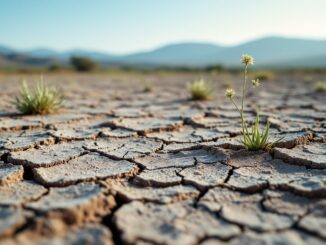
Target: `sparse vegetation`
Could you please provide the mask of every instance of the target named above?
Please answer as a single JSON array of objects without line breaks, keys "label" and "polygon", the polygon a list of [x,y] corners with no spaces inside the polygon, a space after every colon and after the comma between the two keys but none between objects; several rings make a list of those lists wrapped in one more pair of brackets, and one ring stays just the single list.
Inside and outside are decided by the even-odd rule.
[{"label": "sparse vegetation", "polygon": [[[251,132],[249,130],[246,123],[244,116],[244,106],[245,98],[247,87],[248,73],[248,69],[249,65],[253,65],[254,61],[253,57],[249,55],[242,55],[242,62],[244,65],[244,78],[242,90],[241,107],[238,106],[234,99],[236,94],[234,90],[230,88],[226,90],[225,94],[231,101],[240,114],[242,129],[242,136],[241,142],[247,150],[267,150],[271,148],[275,142],[271,143],[269,140],[269,134],[270,124],[268,120],[266,127],[260,132],[259,125],[259,114],[257,110],[257,112],[255,121],[253,122]],[[256,87],[260,86],[260,82],[258,78],[252,81],[252,87]]]},{"label": "sparse vegetation", "polygon": [[316,91],[321,92],[326,92],[326,82],[324,81],[319,81],[315,83],[314,87]]},{"label": "sparse vegetation", "polygon": [[311,76],[305,76],[303,80],[305,83],[309,83],[313,81],[311,80],[313,80]]},{"label": "sparse vegetation", "polygon": [[23,81],[19,96],[15,99],[14,103],[18,111],[24,114],[48,114],[54,112],[59,109],[62,104],[63,100],[62,94],[58,91],[56,87],[49,87],[45,85],[42,78],[41,79],[34,88],[32,92],[28,87],[25,81]]},{"label": "sparse vegetation", "polygon": [[257,71],[254,75],[254,79],[259,79],[261,81],[272,80],[274,78],[274,74],[270,71]]},{"label": "sparse vegetation", "polygon": [[150,84],[147,83],[144,85],[143,92],[148,93],[152,92],[153,90],[153,86]]},{"label": "sparse vegetation", "polygon": [[188,85],[188,90],[192,99],[195,100],[208,100],[212,98],[213,96],[214,90],[211,85],[208,84],[205,80],[201,79],[196,81],[195,81]]},{"label": "sparse vegetation", "polygon": [[48,71],[53,72],[60,70],[61,68],[59,64],[54,64],[56,63],[52,64],[48,67]]},{"label": "sparse vegetation", "polygon": [[97,67],[97,63],[94,61],[88,58],[84,57],[71,57],[70,62],[72,66],[73,66],[76,71],[85,72],[94,70]]},{"label": "sparse vegetation", "polygon": [[225,71],[225,69],[222,65],[216,64],[218,65],[213,65],[205,67],[204,70],[204,71],[211,72],[220,72]]}]

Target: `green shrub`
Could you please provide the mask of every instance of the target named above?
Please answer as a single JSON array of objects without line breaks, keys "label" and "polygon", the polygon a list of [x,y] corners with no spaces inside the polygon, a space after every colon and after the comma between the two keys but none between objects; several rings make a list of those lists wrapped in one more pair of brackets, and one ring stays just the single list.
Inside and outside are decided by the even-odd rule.
[{"label": "green shrub", "polygon": [[258,79],[261,81],[272,80],[274,78],[274,74],[270,71],[258,71],[254,73],[254,78],[255,80]]},{"label": "green shrub", "polygon": [[63,101],[63,97],[61,93],[54,87],[49,87],[45,85],[42,79],[41,79],[34,88],[32,92],[30,90],[27,85],[25,81],[23,81],[19,96],[15,99],[14,103],[18,111],[24,114],[48,114],[54,112],[59,109]]},{"label": "green shrub", "polygon": [[55,72],[53,71],[57,71],[61,69],[61,66],[58,64],[52,64],[48,67],[48,71]]},{"label": "green shrub", "polygon": [[192,99],[195,100],[208,100],[212,98],[213,96],[214,90],[211,85],[210,85],[202,79],[195,81],[192,83],[188,85],[188,90]]},{"label": "green shrub", "polygon": [[77,72],[78,71],[83,72],[90,71],[94,70],[97,66],[97,63],[94,61],[88,58],[84,57],[71,57],[70,62],[71,64]]}]

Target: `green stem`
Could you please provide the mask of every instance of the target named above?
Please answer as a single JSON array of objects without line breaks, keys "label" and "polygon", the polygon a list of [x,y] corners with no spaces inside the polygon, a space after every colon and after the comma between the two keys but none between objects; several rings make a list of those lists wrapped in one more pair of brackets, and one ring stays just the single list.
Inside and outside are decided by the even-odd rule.
[{"label": "green stem", "polygon": [[247,70],[248,66],[247,64],[245,65],[244,76],[243,90],[242,93],[242,105],[241,110],[243,114],[244,104],[245,92],[246,88],[247,78]]},{"label": "green stem", "polygon": [[245,136],[245,127],[244,112],[243,114],[244,108],[244,104],[245,94],[247,79],[247,70],[248,66],[249,65],[245,64],[244,76],[244,80],[242,94],[241,111],[241,115],[242,131],[243,135],[245,138],[244,134]]},{"label": "green stem", "polygon": [[231,102],[232,102],[239,113],[241,114],[241,112],[234,100],[233,98],[230,98]]},{"label": "green stem", "polygon": [[241,117],[242,131],[243,138],[245,138],[246,131],[245,124],[244,116],[242,110],[241,113]]}]

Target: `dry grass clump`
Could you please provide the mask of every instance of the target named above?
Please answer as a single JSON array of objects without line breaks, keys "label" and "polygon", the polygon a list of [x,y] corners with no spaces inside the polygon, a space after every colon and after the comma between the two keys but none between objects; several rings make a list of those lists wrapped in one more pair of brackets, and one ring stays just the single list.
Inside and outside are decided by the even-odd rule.
[{"label": "dry grass clump", "polygon": [[148,84],[145,84],[143,88],[143,92],[148,93],[149,93],[153,91],[153,86],[152,85],[147,83]]},{"label": "dry grass clump", "polygon": [[324,81],[319,81],[315,83],[314,87],[316,91],[321,92],[326,92],[326,82]]},{"label": "dry grass clump", "polygon": [[196,81],[195,81],[188,85],[188,92],[189,92],[192,99],[193,100],[199,100],[203,101],[204,100],[208,100],[212,98],[213,96],[214,90],[211,85],[206,82],[205,80],[201,79]]},{"label": "dry grass clump", "polygon": [[254,75],[254,79],[258,79],[262,81],[272,80],[274,77],[275,76],[273,72],[269,71],[257,71]]},{"label": "dry grass clump", "polygon": [[49,87],[45,85],[42,78],[41,79],[34,88],[30,90],[25,81],[23,81],[19,96],[16,97],[14,104],[16,106],[17,110],[24,114],[49,114],[54,112],[59,109],[62,104],[63,100],[62,94],[58,91],[56,87]]}]

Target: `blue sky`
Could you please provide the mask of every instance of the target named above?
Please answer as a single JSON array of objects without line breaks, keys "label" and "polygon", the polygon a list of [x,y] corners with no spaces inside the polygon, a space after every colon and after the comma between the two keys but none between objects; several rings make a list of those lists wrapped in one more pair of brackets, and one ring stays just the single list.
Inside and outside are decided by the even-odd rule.
[{"label": "blue sky", "polygon": [[169,43],[188,41],[202,41],[221,44],[232,45],[259,37],[275,35],[321,39],[326,39],[326,0],[187,0],[0,0],[0,44],[22,49],[45,47],[61,51],[74,48],[80,48],[117,53],[125,53],[150,49]]}]

